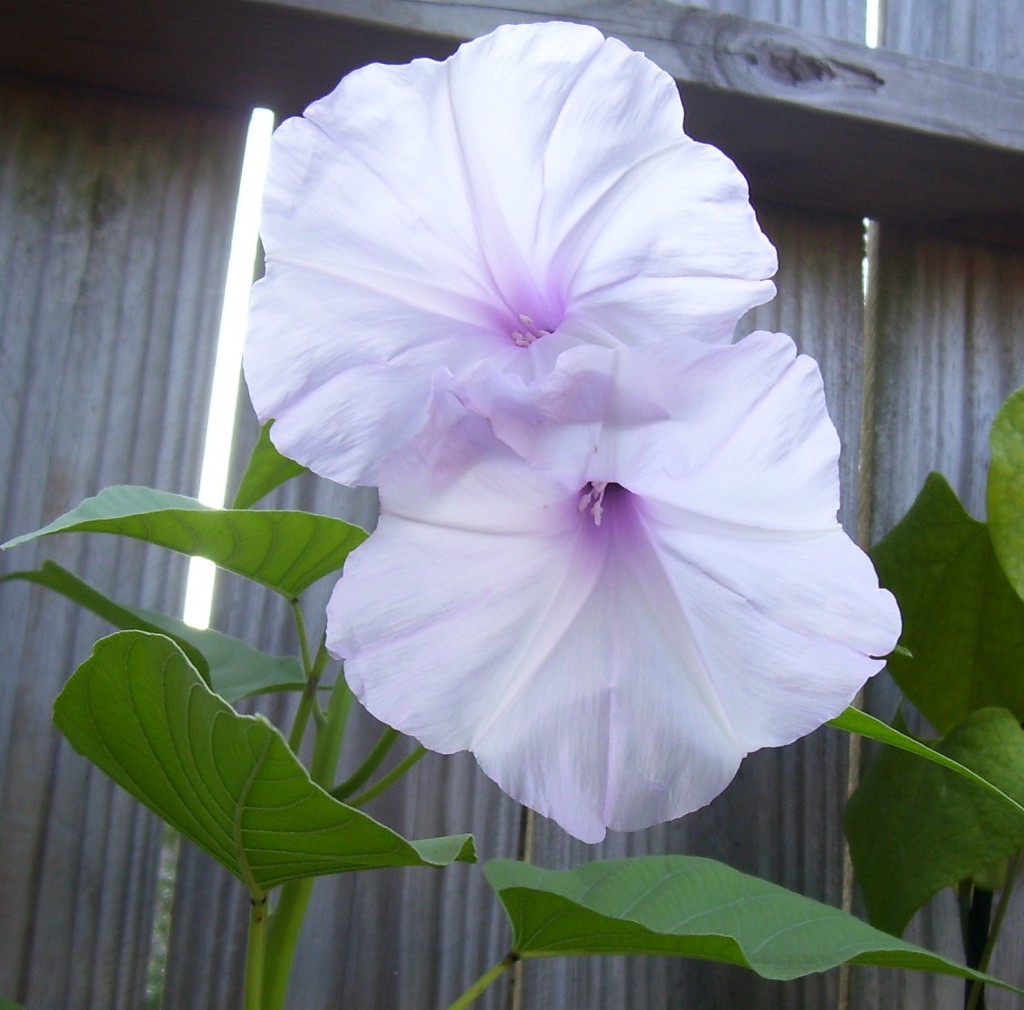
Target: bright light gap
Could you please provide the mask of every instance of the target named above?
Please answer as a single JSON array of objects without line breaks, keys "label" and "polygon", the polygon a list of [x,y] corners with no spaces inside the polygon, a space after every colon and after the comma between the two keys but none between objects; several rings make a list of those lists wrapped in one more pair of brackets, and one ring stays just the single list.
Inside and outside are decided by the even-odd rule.
[{"label": "bright light gap", "polygon": [[[868,47],[875,48],[881,45],[884,38],[884,23],[886,15],[885,0],[866,0],[865,42]],[[866,217],[863,221],[865,235],[864,254],[862,262],[862,299],[867,304],[870,272],[875,267],[869,260],[869,249],[868,234],[871,223]]]},{"label": "bright light gap", "polygon": [[[226,277],[198,497],[201,502],[212,507],[224,507],[246,328],[249,297],[258,245],[259,216],[274,119],[271,110],[259,108],[253,111],[247,134]],[[187,623],[198,628],[208,627],[212,609],[216,568],[213,563],[201,558],[192,558],[186,583],[183,618]]]},{"label": "bright light gap", "polygon": [[882,0],[866,0],[866,31],[865,40],[868,47],[876,48],[882,44],[882,33],[884,12]]}]

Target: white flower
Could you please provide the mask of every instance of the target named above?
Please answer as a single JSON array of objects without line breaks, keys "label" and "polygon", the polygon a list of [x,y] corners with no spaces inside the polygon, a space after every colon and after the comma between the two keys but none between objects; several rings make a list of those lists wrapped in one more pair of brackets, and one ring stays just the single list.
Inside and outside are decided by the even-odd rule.
[{"label": "white flower", "polygon": [[455,373],[482,359],[530,377],[545,372],[562,350],[579,344],[640,345],[670,334],[727,343],[741,314],[773,295],[774,251],[756,224],[742,176],[724,154],[685,137],[676,83],[642,55],[586,26],[552,23],[506,27],[465,45],[445,63],[420,59],[403,66],[370,65],[347,76],[335,91],[280,127],[273,142],[262,228],[268,275],[255,286],[244,370],[259,418],[276,418],[272,436],[282,452],[341,483],[373,483],[383,455],[415,434],[425,419],[431,376],[440,365]]},{"label": "white flower", "polygon": [[679,816],[707,803],[728,784],[748,751],[789,743],[842,711],[896,643],[900,622],[894,599],[879,586],[870,562],[837,525],[839,440],[827,416],[818,368],[784,336],[758,332],[733,347],[679,340],[637,349],[575,348],[564,353],[548,377],[528,385],[489,362],[439,387],[424,431],[385,462],[380,475],[382,517],[376,533],[353,554],[329,604],[328,645],[346,661],[346,675],[360,701],[378,718],[444,753],[468,749],[502,789],[587,842],[598,842],[609,828],[628,831]]}]

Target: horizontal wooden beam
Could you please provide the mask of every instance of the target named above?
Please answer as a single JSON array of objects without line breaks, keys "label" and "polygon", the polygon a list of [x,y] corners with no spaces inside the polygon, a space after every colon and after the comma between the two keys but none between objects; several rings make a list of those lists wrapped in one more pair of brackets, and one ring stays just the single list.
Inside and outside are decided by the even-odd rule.
[{"label": "horizontal wooden beam", "polygon": [[434,2],[427,0],[307,0],[306,4],[256,0],[34,0],[7,9],[0,38],[0,71],[178,101],[232,107],[270,106],[283,115],[296,112],[354,67],[373,61],[402,62],[419,55],[443,58],[461,41],[504,23],[557,18],[587,22],[645,52],[680,82],[690,135],[722,147],[747,174],[755,201],[875,219],[999,245],[1024,248],[1024,80],[994,75],[657,0],[634,5],[610,0],[519,0],[515,8],[477,0]]}]

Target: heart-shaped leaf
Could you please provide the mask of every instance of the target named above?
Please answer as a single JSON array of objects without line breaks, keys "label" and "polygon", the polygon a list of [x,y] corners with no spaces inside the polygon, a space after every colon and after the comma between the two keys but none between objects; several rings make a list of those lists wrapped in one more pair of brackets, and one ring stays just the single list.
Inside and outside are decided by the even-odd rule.
[{"label": "heart-shaped leaf", "polygon": [[1007,708],[1024,721],[1024,601],[1014,592],[995,555],[986,525],[968,515],[941,474],[931,474],[910,511],[871,552],[882,584],[896,595],[905,623],[900,643],[910,652],[891,655],[888,668],[904,693],[943,736],[975,710],[990,706]]},{"label": "heart-shaped leaf", "polygon": [[[938,891],[990,866],[1024,846],[1024,814],[963,777],[932,763],[922,761],[900,750],[885,748],[878,754],[846,808],[844,822],[852,858],[871,923],[896,935],[900,935],[915,912]],[[1024,801],[1024,733],[1015,716],[1006,709],[988,708],[972,713],[943,740],[935,742],[932,747],[983,776],[1019,801]]]},{"label": "heart-shaped leaf", "polygon": [[301,667],[296,658],[271,656],[252,648],[240,640],[211,629],[198,629],[162,613],[124,606],[112,600],[56,563],[47,561],[39,569],[9,573],[0,580],[20,579],[39,584],[61,594],[122,630],[137,630],[163,634],[175,641],[213,690],[228,702],[264,692],[302,689],[305,683]]},{"label": "heart-shaped leaf", "polygon": [[1024,597],[1024,387],[1009,397],[998,412],[990,433],[991,460],[987,490],[987,505],[990,533],[994,548],[1003,570],[1020,597]]},{"label": "heart-shaped leaf", "polygon": [[73,746],[123,787],[220,862],[257,896],[286,881],[335,873],[394,866],[443,866],[455,860],[474,861],[473,839],[466,835],[410,841],[359,811],[337,801],[313,782],[277,730],[261,717],[241,715],[210,691],[178,647],[164,636],[128,630],[97,641],[92,656],[73,674],[54,705],[54,720]]},{"label": "heart-shaped leaf", "polygon": [[740,965],[771,979],[790,979],[846,963],[918,969],[971,978],[983,977],[956,963],[888,935],[846,913],[706,858],[683,856],[651,856],[586,864],[571,871],[552,871],[516,861],[498,860],[485,864],[486,878],[498,895],[513,926],[515,954],[523,958],[557,955],[631,954],[688,956]]},{"label": "heart-shaped leaf", "polygon": [[271,419],[261,426],[257,442],[251,455],[232,504],[233,509],[245,509],[249,508],[283,483],[308,471],[304,466],[282,455],[276,448],[270,438]]},{"label": "heart-shaped leaf", "polygon": [[188,554],[207,558],[218,565],[293,598],[318,579],[341,568],[348,554],[366,538],[366,532],[341,520],[299,511],[263,511],[212,509],[191,498],[138,486],[114,486],[106,489],[40,529],[8,541],[3,547],[10,548],[41,536],[67,532],[103,532],[131,537]]}]

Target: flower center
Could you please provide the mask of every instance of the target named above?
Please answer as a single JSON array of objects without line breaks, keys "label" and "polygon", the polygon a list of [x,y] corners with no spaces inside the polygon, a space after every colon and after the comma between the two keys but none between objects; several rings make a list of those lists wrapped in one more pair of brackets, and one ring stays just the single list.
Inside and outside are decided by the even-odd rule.
[{"label": "flower center", "polygon": [[577,504],[577,511],[582,512],[589,511],[593,518],[595,526],[600,526],[604,512],[604,497],[610,482],[602,481],[593,481],[587,483],[582,490],[581,496]]},{"label": "flower center", "polygon": [[553,331],[538,327],[529,315],[519,315],[518,319],[522,329],[513,330],[511,336],[513,343],[520,347],[527,347],[540,337],[549,335]]}]

